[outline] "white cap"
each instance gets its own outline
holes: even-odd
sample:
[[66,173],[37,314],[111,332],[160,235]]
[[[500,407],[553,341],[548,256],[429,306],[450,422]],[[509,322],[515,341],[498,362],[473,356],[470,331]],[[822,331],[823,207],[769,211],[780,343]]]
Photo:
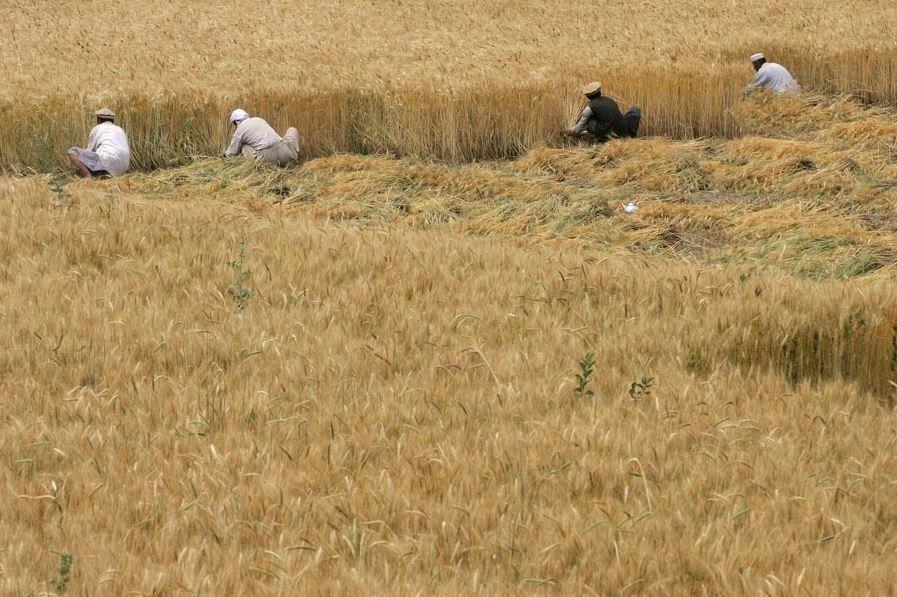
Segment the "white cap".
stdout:
[[762,53],[756,53],[750,57],[750,62],[752,63],[765,59],[765,55]]
[[236,124],[245,120],[251,116],[244,110],[238,108],[231,113],[229,120],[232,124]]

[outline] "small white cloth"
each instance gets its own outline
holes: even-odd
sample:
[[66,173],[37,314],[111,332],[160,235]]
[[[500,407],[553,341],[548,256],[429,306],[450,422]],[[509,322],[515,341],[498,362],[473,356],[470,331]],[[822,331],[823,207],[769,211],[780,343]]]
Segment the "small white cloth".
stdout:
[[779,94],[786,93],[796,93],[802,90],[800,86],[786,68],[776,63],[767,62],[761,66],[757,72],[754,80],[750,87],[753,88],[763,88],[770,89]]
[[118,176],[128,171],[130,159],[130,150],[127,136],[123,129],[111,122],[103,122],[92,129],[89,136],[87,149],[97,153],[104,168],[111,176]]

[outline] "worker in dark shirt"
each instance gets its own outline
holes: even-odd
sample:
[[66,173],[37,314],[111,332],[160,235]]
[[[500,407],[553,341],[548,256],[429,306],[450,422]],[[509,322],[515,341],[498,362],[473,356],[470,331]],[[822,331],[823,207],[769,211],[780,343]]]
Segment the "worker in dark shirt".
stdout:
[[622,114],[616,102],[610,98],[602,95],[602,87],[600,82],[591,82],[583,88],[583,94],[588,98],[588,105],[583,109],[577,122],[567,133],[572,136],[586,136],[591,137],[600,142],[606,141],[612,137],[635,138],[638,132],[641,116],[641,110],[637,107],[632,107],[626,114]]

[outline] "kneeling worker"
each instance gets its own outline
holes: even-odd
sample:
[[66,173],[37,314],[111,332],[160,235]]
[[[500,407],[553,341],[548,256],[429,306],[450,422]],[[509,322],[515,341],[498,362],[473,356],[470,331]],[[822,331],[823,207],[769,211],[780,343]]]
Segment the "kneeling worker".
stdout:
[[127,136],[122,128],[114,124],[115,114],[106,107],[95,112],[97,125],[90,131],[87,148],[72,147],[68,149],[69,160],[80,176],[86,178],[110,176],[118,176],[125,173],[128,169],[130,160],[130,150]]
[[288,128],[283,138],[263,119],[259,117],[251,117],[245,110],[237,109],[230,115],[230,122],[234,125],[235,129],[230,145],[224,153],[225,157],[235,157],[239,155],[265,163],[282,165],[298,160],[299,155],[298,140],[298,132],[296,128]]
[[750,57],[750,61],[756,73],[754,80],[748,87],[746,92],[750,93],[758,89],[769,89],[778,94],[792,94],[800,92],[801,88],[789,71],[784,67],[776,63],[768,62],[763,53],[757,53]]
[[602,85],[598,82],[592,82],[585,86],[582,91],[588,100],[588,105],[583,109],[577,122],[567,133],[572,136],[590,136],[601,143],[612,137],[635,138],[638,132],[641,116],[641,110],[637,107],[633,107],[623,116],[617,104],[613,99],[602,95]]

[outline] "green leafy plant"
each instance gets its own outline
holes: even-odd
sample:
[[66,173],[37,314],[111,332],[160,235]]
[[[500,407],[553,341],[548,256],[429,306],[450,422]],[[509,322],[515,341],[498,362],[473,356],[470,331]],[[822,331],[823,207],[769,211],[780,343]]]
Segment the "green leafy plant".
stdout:
[[642,377],[641,381],[635,381],[631,383],[629,390],[630,397],[634,402],[650,396],[654,378]]
[[233,282],[228,289],[228,293],[234,301],[236,306],[235,310],[239,312],[245,309],[250,299],[254,296],[255,290],[244,283],[250,278],[251,273],[247,268],[246,262],[247,256],[245,242],[241,241],[237,248],[237,255],[232,261],[228,262],[228,266],[234,273],[234,277]]
[[573,391],[576,398],[581,398],[594,395],[594,392],[588,388],[591,376],[594,371],[595,357],[592,352],[587,352],[580,360],[578,364],[578,371],[575,377],[577,384]]
[[58,576],[49,583],[56,592],[63,593],[67,591],[70,580],[70,576],[73,565],[74,557],[72,554],[66,553],[58,553],[60,559],[59,563]]

